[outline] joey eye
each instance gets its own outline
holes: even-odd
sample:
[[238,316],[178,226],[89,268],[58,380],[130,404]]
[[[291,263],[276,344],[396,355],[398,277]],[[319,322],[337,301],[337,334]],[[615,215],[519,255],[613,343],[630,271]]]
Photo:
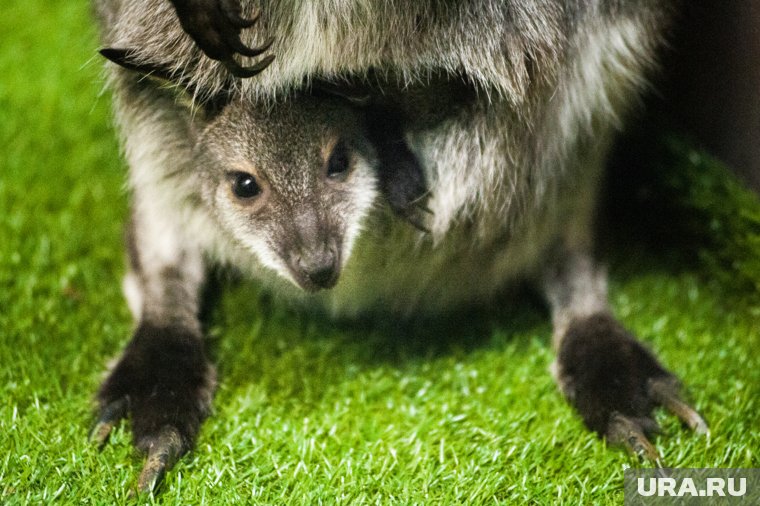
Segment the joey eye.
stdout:
[[344,142],[340,141],[335,145],[327,163],[327,177],[332,180],[341,181],[345,180],[348,174],[349,168],[349,155],[348,150]]
[[259,195],[262,191],[256,180],[251,174],[244,172],[233,172],[230,174],[231,182],[231,187],[235,196],[241,199],[250,199]]

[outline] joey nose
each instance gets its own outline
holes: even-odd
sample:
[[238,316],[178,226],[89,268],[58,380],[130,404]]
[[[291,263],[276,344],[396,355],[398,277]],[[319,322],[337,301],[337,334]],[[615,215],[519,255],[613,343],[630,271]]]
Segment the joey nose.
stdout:
[[299,256],[296,262],[297,267],[306,282],[305,288],[310,288],[316,290],[330,288],[336,284],[338,277],[338,266],[337,255],[330,249],[325,249],[305,255]]

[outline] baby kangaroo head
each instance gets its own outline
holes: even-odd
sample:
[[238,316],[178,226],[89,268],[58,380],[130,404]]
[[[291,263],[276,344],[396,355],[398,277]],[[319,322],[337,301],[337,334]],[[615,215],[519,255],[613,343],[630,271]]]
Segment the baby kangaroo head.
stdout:
[[201,131],[198,146],[205,184],[204,196],[222,226],[234,240],[256,254],[261,263],[308,291],[330,288],[337,283],[342,267],[347,261],[363,220],[376,199],[375,154],[365,135],[361,113],[344,101],[335,98],[304,96],[291,97],[288,101],[268,107],[241,99],[233,101]]

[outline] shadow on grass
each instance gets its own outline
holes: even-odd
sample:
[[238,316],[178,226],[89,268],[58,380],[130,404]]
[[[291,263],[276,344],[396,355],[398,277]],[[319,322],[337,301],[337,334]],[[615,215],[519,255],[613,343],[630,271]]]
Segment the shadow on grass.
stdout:
[[678,133],[667,118],[652,114],[619,143],[609,171],[600,214],[600,256],[607,259],[615,269],[615,278],[627,280],[641,273],[671,275],[687,272],[696,273],[729,300],[760,304],[760,202],[757,195],[748,189],[720,162],[695,148],[690,141]]
[[640,124],[619,141],[614,151],[607,174],[598,216],[598,257],[609,263],[617,279],[629,280],[644,272],[671,275],[697,270],[699,266],[698,250],[704,246],[704,239],[687,226],[685,218],[689,211],[680,204],[674,189],[666,186],[662,169],[672,166],[671,156],[661,138],[662,127],[651,130]]
[[[403,371],[424,362],[433,363],[438,360],[463,359],[480,350],[498,350],[510,343],[518,354],[527,350],[530,340],[523,337],[538,335],[547,347],[551,338],[548,314],[539,298],[525,287],[499,297],[489,306],[468,308],[442,316],[402,320],[374,317],[351,320],[330,318],[326,315],[283,305],[258,289],[252,282],[231,280],[223,274],[212,289],[218,304],[206,312],[210,354],[218,365],[222,378],[232,383],[255,381],[261,378],[272,388],[282,389],[282,378],[272,381],[273,371],[281,370],[280,376],[292,376],[292,372],[285,370],[289,365],[311,378],[290,377],[290,382],[313,381],[318,376],[325,380],[321,388],[328,388],[330,380],[338,382],[347,371],[353,374],[388,368]],[[286,388],[296,395],[301,388]]]

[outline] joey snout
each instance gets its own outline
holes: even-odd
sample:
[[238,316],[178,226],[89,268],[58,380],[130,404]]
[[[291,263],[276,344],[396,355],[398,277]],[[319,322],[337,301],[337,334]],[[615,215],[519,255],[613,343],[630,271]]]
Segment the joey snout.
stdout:
[[288,265],[295,280],[302,289],[311,292],[331,288],[336,285],[340,272],[340,256],[337,246],[333,240],[313,246],[303,246],[292,251],[287,260]]

